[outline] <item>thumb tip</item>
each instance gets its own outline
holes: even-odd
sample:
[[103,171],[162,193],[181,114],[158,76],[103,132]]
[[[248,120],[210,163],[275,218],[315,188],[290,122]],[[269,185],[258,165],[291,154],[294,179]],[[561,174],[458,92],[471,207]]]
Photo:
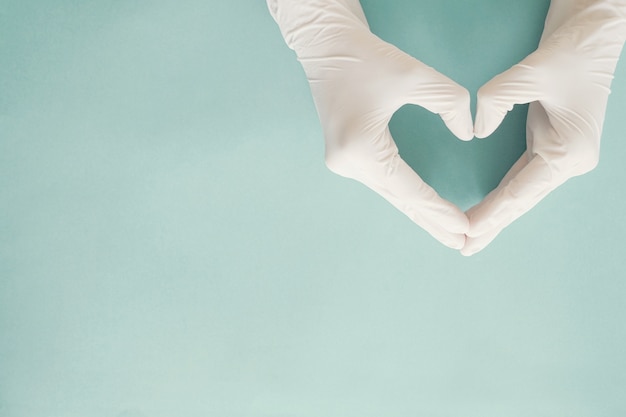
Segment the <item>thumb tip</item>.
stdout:
[[466,239],[466,243],[464,247],[460,250],[461,255],[465,257],[472,257],[483,249],[475,244],[474,239],[467,235]]
[[467,236],[466,235],[466,240],[465,244],[460,250],[460,254],[464,257],[470,257],[472,256],[477,252],[471,248],[469,244],[471,238]]

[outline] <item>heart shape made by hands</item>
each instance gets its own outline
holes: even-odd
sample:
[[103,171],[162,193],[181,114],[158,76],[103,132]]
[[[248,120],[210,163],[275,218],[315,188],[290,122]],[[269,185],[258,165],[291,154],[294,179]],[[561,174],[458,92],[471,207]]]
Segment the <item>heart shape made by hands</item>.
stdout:
[[[268,0],[268,5],[287,43],[296,53],[306,73],[324,132],[327,166],[337,174],[358,180],[382,196],[445,245],[462,251],[463,255],[471,255],[483,249],[505,227],[536,204],[546,195],[571,177],[585,173],[597,164],[602,125],[612,78],[626,35],[626,4],[609,0],[591,0],[553,1],[539,48],[519,64],[489,82],[478,91],[476,124],[472,123],[469,94],[463,87],[371,33],[358,0],[303,0],[299,2],[284,0]],[[480,203],[465,214],[457,206],[442,198],[413,171],[400,156],[388,126],[393,114],[405,104],[418,105],[440,116],[451,132],[460,139],[469,141],[474,135],[483,138],[494,132],[514,105],[530,103],[527,127],[527,149],[496,188]]]

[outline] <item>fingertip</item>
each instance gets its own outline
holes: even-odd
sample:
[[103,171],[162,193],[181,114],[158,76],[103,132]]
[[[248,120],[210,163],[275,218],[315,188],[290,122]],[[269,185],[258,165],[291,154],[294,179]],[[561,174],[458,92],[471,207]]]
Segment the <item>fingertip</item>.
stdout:
[[456,235],[448,242],[443,244],[445,245],[452,249],[457,250],[462,250],[466,244],[466,236],[463,234],[458,234],[460,235]]
[[475,135],[474,131],[473,129],[469,129],[462,135],[458,136],[458,137],[460,140],[468,142],[474,139]]
[[467,142],[473,140],[475,136],[473,131],[463,131],[461,132],[453,132],[453,133],[456,137],[462,141]]
[[487,134],[483,133],[485,132],[479,131],[477,132],[475,132],[475,137],[481,140],[486,138],[491,135]]
[[481,140],[485,139],[492,135],[495,131],[496,130],[489,131],[483,130],[479,130],[474,133],[474,135],[475,137]]
[[450,131],[459,139],[463,141],[471,141],[475,136],[473,123],[471,119],[471,114],[468,113],[460,119],[456,118],[451,120],[445,121],[445,123]]
[[474,127],[474,134],[476,138],[482,139],[486,138],[490,136],[494,133],[497,128],[502,122],[506,114],[501,114],[494,111],[491,115],[491,117],[485,116],[485,110],[479,109],[477,113],[476,121]]
[[460,248],[460,252],[462,256],[466,257],[470,257],[474,255],[475,253],[474,248],[473,250],[471,243],[472,243],[472,239],[473,238],[468,235],[466,235],[465,240],[465,242],[462,248]]
[[472,256],[480,252],[490,245],[501,232],[503,229],[498,227],[494,227],[477,236],[467,235],[465,246],[461,249],[464,256]]
[[471,257],[481,251],[481,250],[485,248],[479,244],[477,239],[468,236],[466,239],[465,245],[464,246],[461,250],[461,254],[465,257]]
[[461,250],[466,244],[466,236],[465,232],[457,232],[458,228],[452,228],[456,231],[451,231],[449,227],[445,228],[440,226],[426,226],[429,228],[425,228],[431,235],[439,241],[445,246],[452,249],[457,250]]

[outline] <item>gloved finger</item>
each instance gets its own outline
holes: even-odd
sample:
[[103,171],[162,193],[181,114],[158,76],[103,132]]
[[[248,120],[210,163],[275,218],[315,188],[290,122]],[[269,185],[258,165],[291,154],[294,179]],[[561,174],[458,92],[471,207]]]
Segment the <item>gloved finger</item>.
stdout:
[[445,246],[455,250],[461,250],[465,246],[467,237],[464,233],[452,233],[437,223],[428,221],[430,220],[424,218],[423,223],[415,223]]
[[500,233],[504,229],[494,229],[488,232],[487,232],[480,236],[474,237],[467,236],[465,245],[461,250],[461,254],[468,257],[473,255],[481,251],[489,245]]
[[469,229],[469,222],[464,212],[452,203],[440,197],[435,190],[423,181],[419,176],[400,156],[396,155],[388,168],[386,175],[374,177],[370,175],[355,178],[379,194],[444,245],[454,249],[460,249],[464,246],[466,234]]
[[[504,182],[493,191],[480,203],[469,211],[470,226],[466,245],[461,251],[463,255],[470,256],[484,249],[503,229],[532,208],[556,187],[553,178],[552,170],[544,159],[537,155],[520,169],[517,175]],[[526,159],[526,154],[521,157]]]
[[477,110],[474,131],[477,138],[484,138],[490,136],[499,126],[509,111],[517,104],[525,104],[546,99],[546,88],[542,87],[542,78],[536,66],[537,55],[530,55],[525,60],[506,71],[498,75],[480,88],[477,95]]
[[[521,172],[521,170],[525,168],[532,159],[532,156],[529,155],[528,151],[525,151],[517,160],[508,171],[500,182],[498,186],[506,185]],[[472,209],[467,212],[471,214]]]
[[420,68],[414,75],[414,82],[410,84],[406,98],[406,102],[420,106],[440,116],[450,131],[461,140],[467,141],[474,138],[474,130],[470,104],[471,102],[468,90],[432,68],[420,63]]
[[[472,248],[477,247],[484,248],[498,235],[501,229],[492,229],[477,237],[468,237],[464,251],[466,253],[472,253]],[[500,182],[497,188],[499,187],[503,187],[519,174],[519,172],[527,166],[530,159],[526,151],[514,164],[509,170],[505,176]],[[482,204],[487,204],[483,201],[466,211],[466,215],[470,220],[474,215],[474,213],[482,209]]]

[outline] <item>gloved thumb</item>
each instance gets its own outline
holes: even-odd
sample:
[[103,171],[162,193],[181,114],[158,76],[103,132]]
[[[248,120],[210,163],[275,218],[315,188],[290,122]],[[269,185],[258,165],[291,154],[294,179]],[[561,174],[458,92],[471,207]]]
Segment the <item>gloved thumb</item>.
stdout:
[[475,136],[479,138],[485,138],[491,135],[500,125],[509,111],[517,104],[525,104],[541,100],[545,98],[544,90],[541,86],[543,78],[540,70],[534,66],[522,62],[495,77],[479,89],[477,96],[477,111],[474,129]]

